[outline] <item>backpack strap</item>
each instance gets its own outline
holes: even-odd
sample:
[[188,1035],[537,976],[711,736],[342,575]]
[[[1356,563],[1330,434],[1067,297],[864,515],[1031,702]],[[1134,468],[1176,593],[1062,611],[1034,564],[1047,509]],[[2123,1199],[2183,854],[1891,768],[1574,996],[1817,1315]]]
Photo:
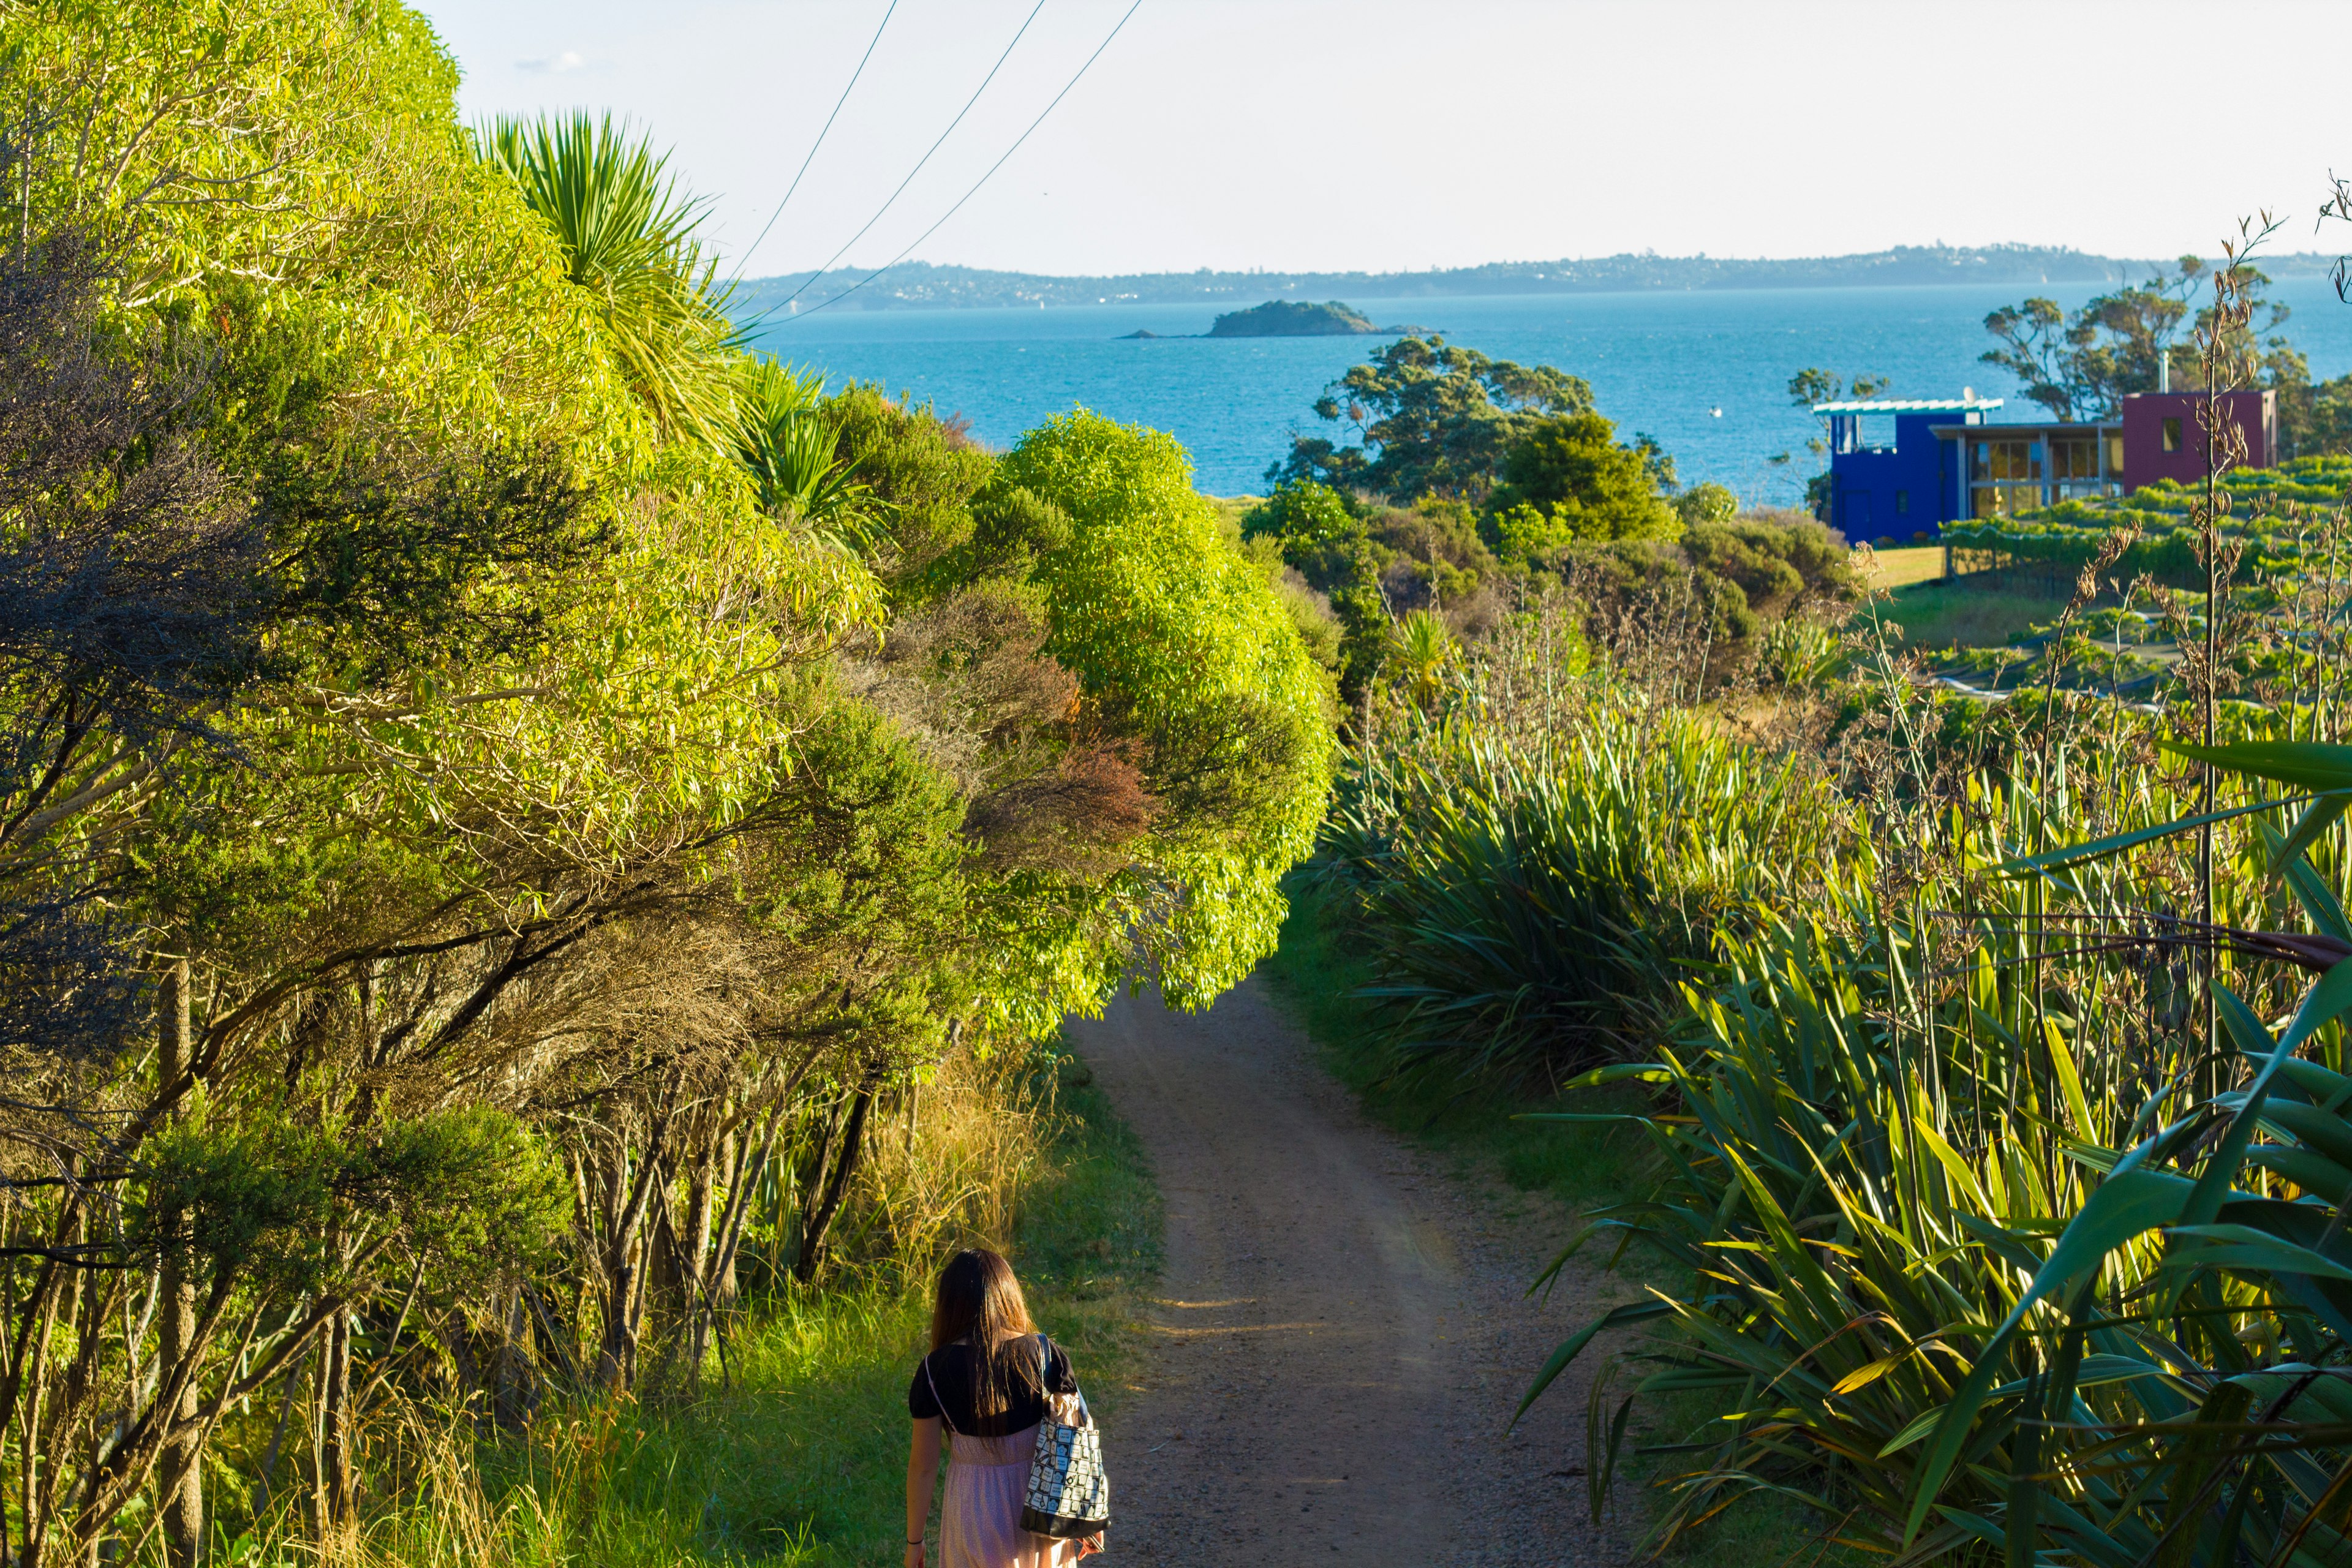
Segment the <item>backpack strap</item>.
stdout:
[[939,1405],[942,1422],[951,1435],[960,1436],[947,1415],[944,1401],[940,1394],[929,1364],[931,1358],[928,1353],[921,1363],[925,1378],[933,1394],[935,1403]]

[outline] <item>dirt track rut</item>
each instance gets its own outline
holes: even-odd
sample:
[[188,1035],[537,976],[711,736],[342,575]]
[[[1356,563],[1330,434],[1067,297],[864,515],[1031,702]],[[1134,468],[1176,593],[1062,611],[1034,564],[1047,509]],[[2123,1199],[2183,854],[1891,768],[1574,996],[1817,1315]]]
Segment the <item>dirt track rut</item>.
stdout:
[[1220,1568],[1223,1564],[1585,1565],[1624,1562],[1622,1542],[1586,1525],[1581,1384],[1554,1389],[1514,1434],[1502,1430],[1528,1375],[1556,1342],[1597,1309],[1589,1281],[1572,1279],[1547,1305],[1528,1302],[1524,1286],[1559,1231],[1505,1206],[1362,1118],[1348,1095],[1314,1064],[1309,1047],[1253,980],[1197,1017],[1167,1012],[1153,996],[1116,1004],[1103,1022],[1075,1026],[1076,1045],[1148,1149],[1167,1205],[1166,1275],[1150,1314],[1155,1337],[1139,1386],[1105,1433],[1115,1521],[1103,1568]]

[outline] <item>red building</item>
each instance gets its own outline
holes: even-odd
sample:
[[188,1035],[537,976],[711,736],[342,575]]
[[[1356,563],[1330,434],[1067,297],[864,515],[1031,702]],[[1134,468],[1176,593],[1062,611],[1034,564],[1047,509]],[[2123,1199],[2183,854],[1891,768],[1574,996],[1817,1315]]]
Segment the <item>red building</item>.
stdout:
[[[2165,479],[2185,483],[2202,480],[2206,470],[2205,433],[2200,422],[2206,400],[2204,394],[2168,392],[2126,395],[2123,411],[2124,470],[2126,486],[2132,489]],[[2219,395],[2225,417],[2242,432],[2246,448],[2242,466],[2268,467],[2279,446],[2275,392],[2265,390],[2224,393]]]

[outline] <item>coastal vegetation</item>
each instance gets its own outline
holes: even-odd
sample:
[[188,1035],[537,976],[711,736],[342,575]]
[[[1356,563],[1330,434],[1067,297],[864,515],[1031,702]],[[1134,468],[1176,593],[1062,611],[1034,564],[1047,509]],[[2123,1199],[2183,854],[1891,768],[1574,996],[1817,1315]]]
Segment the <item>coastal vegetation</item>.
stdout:
[[[1641,1288],[1528,1371],[1528,1400],[1591,1365],[1586,1471],[1596,1513],[1640,1476],[1661,1547],[1761,1506],[1818,1540],[1903,1562],[2320,1565],[2352,1556],[2352,751],[2341,740],[2347,463],[2315,456],[1954,537],[2056,606],[2003,703],[1952,691],[1828,530],[1679,479],[1657,442],[1620,437],[1579,376],[1408,333],[1334,381],[1261,500],[1213,504],[1173,437],[1074,409],[991,452],[935,409],[746,353],[697,226],[702,205],[646,135],[603,118],[460,124],[453,64],[415,12],[300,0],[219,7],[73,1],[1,14],[0,439],[0,1558],[16,1563],[854,1562],[896,1541],[893,1395],[920,1332],[917,1283],[946,1246],[982,1238],[1013,1249],[1061,1337],[1115,1363],[1158,1248],[1149,1176],[1056,1030],[1143,976],[1174,1006],[1202,1007],[1304,928],[1357,968],[1321,1006],[1377,1026],[1357,1081],[1435,1117],[1507,1103],[1504,1158],[1573,1186],[1586,1211],[1550,1268],[1622,1267]],[[2074,320],[2011,312],[2002,352],[2074,409],[2126,386],[2178,326],[2209,382],[2293,375],[2233,268],[2202,312],[2168,276]]]
[[1824,527],[1794,514],[1742,511],[1737,498],[1720,484],[1678,485],[1673,458],[1646,435],[1621,443],[1581,378],[1549,365],[1524,366],[1437,339],[1406,336],[1336,379],[1314,405],[1319,418],[1348,429],[1350,439],[1295,436],[1290,455],[1267,471],[1272,492],[1239,519],[1244,540],[1266,548],[1328,604],[1340,629],[1340,688],[1350,712],[1363,706],[1376,673],[1392,658],[1432,670],[1452,657],[1457,638],[1480,639],[1535,599],[1567,591],[1607,616],[1684,619],[1717,647],[1697,679],[1717,683],[1749,661],[1753,641],[1768,626],[1853,602],[1860,591],[1845,552]]
[[[789,1414],[875,1388],[911,1343],[908,1281],[961,1237],[1029,1247],[1052,1296],[1082,1321],[1149,1269],[1150,1204],[1101,1106],[1064,1097],[1055,1033],[1138,971],[1192,1007],[1247,973],[1279,930],[1284,870],[1310,849],[1334,765],[1331,685],[1279,575],[1225,530],[1170,437],[1074,410],[992,454],[933,411],[746,354],[694,226],[700,204],[644,135],[598,118],[461,125],[453,63],[409,9],[275,0],[241,7],[55,5],[0,16],[0,140],[10,218],[0,270],[0,1555],[14,1563],[514,1562],[842,1561],[889,1514]],[[1055,1192],[1117,1186],[1104,1234],[1075,1238]],[[714,1477],[724,1446],[763,1454],[772,1471]]]
[[[1530,1379],[1529,1401],[1589,1365],[1589,1479],[1596,1514],[1638,1473],[1648,1541],[1664,1547],[1745,1512],[1796,1505],[1812,1543],[1903,1562],[2332,1563],[2347,1557],[2345,1375],[2346,1013],[2352,1010],[2352,932],[2343,910],[2352,758],[2340,735],[2338,578],[2328,546],[2347,515],[2339,473],[2309,460],[2117,503],[2170,520],[2140,579],[2179,626],[2166,674],[2132,706],[2062,682],[2108,573],[2142,535],[2122,518],[2058,570],[2073,579],[2044,666],[2014,699],[1989,704],[1943,688],[1872,613],[1822,645],[1781,621],[1735,676],[1701,678],[1717,649],[1694,620],[1608,615],[1573,583],[1529,600],[1437,666],[1391,665],[1366,695],[1317,875],[1319,917],[1369,968],[1359,994],[1385,1041],[1378,1091],[1435,1106],[1498,1096],[1528,1111],[1503,1156],[1538,1169],[1524,1138],[1554,1128],[1567,1171],[1608,1136],[1615,1179],[1575,1176],[1588,1201],[1552,1271],[1591,1258],[1632,1273],[1642,1291],[1570,1338]],[[2228,279],[2194,331],[2200,373],[2226,385],[2252,308]]]

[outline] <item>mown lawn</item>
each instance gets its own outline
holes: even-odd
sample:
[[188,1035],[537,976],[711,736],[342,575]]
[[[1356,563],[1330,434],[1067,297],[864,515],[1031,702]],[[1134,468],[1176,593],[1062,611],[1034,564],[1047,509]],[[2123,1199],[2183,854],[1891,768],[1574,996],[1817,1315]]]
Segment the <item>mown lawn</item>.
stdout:
[[1946,554],[1941,545],[1898,548],[1870,552],[1866,557],[1858,550],[1854,555],[1858,566],[1866,559],[1870,564],[1863,575],[1871,586],[1890,591],[1943,576],[1946,567]]

